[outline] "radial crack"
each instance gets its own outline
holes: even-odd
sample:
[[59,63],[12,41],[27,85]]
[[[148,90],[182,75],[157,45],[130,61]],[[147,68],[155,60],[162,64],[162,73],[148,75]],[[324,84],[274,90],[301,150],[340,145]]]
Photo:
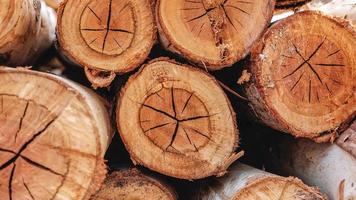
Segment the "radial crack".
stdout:
[[169,147],[172,147],[175,148],[172,146],[176,138],[178,132],[179,126],[179,122],[177,122],[172,136],[171,140],[169,144],[166,148],[166,152],[167,151]]
[[145,130],[144,133],[145,133],[152,130],[162,127],[163,127],[167,125],[172,123],[163,123],[165,124],[161,124],[148,129],[149,130]]
[[25,182],[24,179],[22,179],[24,187],[25,187],[32,200],[36,200],[35,199],[28,186]]
[[21,155],[20,157],[30,164],[31,165],[32,165],[38,168],[49,172],[56,175],[63,177],[64,175],[53,170],[48,167],[45,166],[26,157]]
[[15,142],[16,144],[17,137],[19,132],[21,131],[22,127],[23,120],[25,117],[26,116],[29,105],[29,102],[27,101],[25,108],[22,115],[20,119],[19,126],[15,134]]

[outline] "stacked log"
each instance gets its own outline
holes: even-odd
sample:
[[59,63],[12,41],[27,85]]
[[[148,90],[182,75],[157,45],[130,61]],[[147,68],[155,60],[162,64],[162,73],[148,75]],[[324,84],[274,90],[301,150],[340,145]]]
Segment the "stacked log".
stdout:
[[112,134],[108,112],[101,98],[89,90],[75,83],[56,76],[24,69],[13,69],[1,67],[0,72],[0,195],[2,199],[87,199],[98,189],[106,174],[103,156],[111,140]]
[[129,200],[138,199],[161,200],[176,200],[177,198],[175,191],[163,181],[156,177],[149,175],[143,173],[137,169],[120,169],[122,170],[112,172],[107,176],[101,189],[94,195],[89,199],[94,200],[115,200],[120,199]]
[[0,23],[0,64],[13,66],[24,65],[32,65],[40,55],[42,53],[52,45],[55,38],[55,31],[56,17],[54,12],[51,8],[47,7],[45,3],[40,0],[35,0],[31,1],[25,0],[1,0]]
[[160,40],[164,48],[177,54],[197,64],[210,70],[218,70],[231,65],[245,57],[249,52],[253,43],[258,39],[270,22],[273,12],[275,0],[245,1],[221,0],[204,0],[200,1],[196,0],[189,1],[181,0],[158,0],[156,7],[156,19],[158,26]]
[[309,138],[319,142],[333,141],[341,131],[345,129],[356,115],[355,80],[356,53],[354,50],[356,46],[356,33],[348,23],[335,18],[328,17],[316,12],[306,11],[293,15],[278,22],[271,27],[254,47],[251,54],[250,71],[252,75],[251,79],[246,85],[245,89],[254,113],[264,123],[277,130],[291,134],[297,137]]
[[118,99],[116,111],[116,119],[118,130],[125,145],[131,156],[133,163],[139,164],[166,175],[178,178],[192,180],[214,175],[221,176],[226,172],[227,167],[242,155],[234,153],[239,138],[234,112],[225,94],[213,77],[195,68],[177,63],[171,60],[160,58],[142,67],[140,71],[129,79],[121,91]]
[[229,173],[224,176],[225,177],[216,178],[210,182],[210,184],[203,186],[196,191],[196,196],[191,199],[202,200],[278,200],[301,200],[305,199],[322,200],[328,199],[322,195],[316,188],[309,187],[297,178],[289,177],[287,178],[268,173],[240,163],[236,163],[229,169]]
[[151,5],[151,0],[121,0],[123,1],[109,0],[101,1],[97,0],[93,1],[89,0],[80,1],[76,0],[64,0],[61,4],[58,11],[57,36],[61,53],[69,60],[85,68],[87,77],[92,82],[94,87],[105,87],[109,85],[115,77],[115,73],[122,74],[133,70],[143,63],[147,57],[155,41],[156,35],[156,31]]

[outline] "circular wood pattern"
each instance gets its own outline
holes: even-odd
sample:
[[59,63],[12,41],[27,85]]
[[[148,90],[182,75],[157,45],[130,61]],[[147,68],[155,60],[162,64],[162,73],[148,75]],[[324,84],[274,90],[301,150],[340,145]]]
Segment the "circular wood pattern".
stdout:
[[214,78],[199,70],[164,59],[158,59],[143,67],[135,76],[131,77],[121,92],[116,111],[118,129],[122,139],[132,158],[136,162],[158,172],[171,176],[186,179],[197,179],[224,172],[232,160],[236,160],[238,156],[234,152],[238,139],[235,117],[227,97]]
[[355,98],[355,78],[356,55],[354,50],[356,47],[355,32],[350,29],[345,22],[341,22],[314,12],[307,11],[299,13],[278,22],[266,33],[259,44],[254,47],[252,54],[251,70],[254,76],[251,83],[247,87],[247,93],[254,107],[259,108],[255,110],[260,118],[269,125],[282,131],[290,133],[298,137],[306,137],[321,141],[332,140],[339,130],[355,116],[356,109]]

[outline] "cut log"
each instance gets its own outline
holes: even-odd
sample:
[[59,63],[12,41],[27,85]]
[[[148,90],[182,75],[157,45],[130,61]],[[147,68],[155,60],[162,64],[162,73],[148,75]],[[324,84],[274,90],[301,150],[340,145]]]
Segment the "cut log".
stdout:
[[274,5],[274,0],[247,1],[225,0],[158,0],[156,8],[156,18],[161,42],[165,48],[182,56],[202,67],[206,67],[211,70],[218,70],[224,67],[230,66],[247,55],[252,45],[260,36],[269,24],[273,13]]
[[212,200],[210,199],[219,200],[304,200],[308,199],[319,200],[327,200],[317,189],[308,186],[298,179],[291,177],[286,178],[265,172],[240,163],[236,163],[229,168],[229,172],[224,177],[216,178],[203,186],[197,191],[197,195],[193,200]]
[[24,69],[11,69],[1,67],[0,72],[0,193],[1,199],[9,200],[16,199],[71,199],[84,200],[89,198],[100,186],[105,177],[106,171],[103,156],[110,142],[112,134],[108,113],[101,99],[91,91],[75,83],[56,76]]
[[328,195],[329,199],[340,200],[351,200],[356,199],[356,158],[335,144],[319,144],[306,140],[295,140],[291,141],[286,139],[279,142],[278,148],[276,151],[278,155],[272,160],[274,168],[285,173],[300,177],[305,182],[311,185],[315,185],[319,187],[321,191]]
[[136,169],[132,169],[130,170],[122,170],[113,172],[106,178],[104,183],[102,187],[99,192],[92,196],[90,200],[119,200],[117,199],[126,200],[176,200],[177,198],[175,191],[169,186],[165,183],[159,179],[152,176],[146,175]]
[[223,175],[230,164],[242,155],[234,153],[238,140],[238,131],[236,126],[235,115],[225,94],[213,77],[201,71],[190,66],[186,66],[167,59],[159,58],[144,66],[137,74],[130,78],[121,92],[116,111],[116,122],[121,137],[135,164],[140,164],[160,173],[170,176],[183,179],[197,179],[213,175]]
[[0,64],[3,64],[11,66],[24,65],[31,65],[38,58],[41,53],[52,45],[55,38],[55,32],[56,16],[52,8],[47,7],[45,3],[40,0],[1,0],[0,19]]
[[[87,72],[93,72],[88,77],[91,82],[96,86],[103,87],[107,86],[112,80],[112,73],[125,73],[134,69],[144,62],[150,51],[155,41],[156,35],[156,31],[153,14],[151,6],[151,0],[65,0],[58,9],[58,16],[57,33],[60,51],[66,57],[73,62],[87,69]],[[103,82],[104,77],[103,74],[107,74],[108,82]],[[99,76],[98,81],[94,77]]]
[[356,34],[348,24],[315,12],[305,11],[296,14],[280,21],[273,25],[266,33],[258,44],[253,47],[250,65],[250,71],[252,75],[251,81],[245,85],[246,92],[256,116],[264,123],[280,131],[292,134],[297,137],[305,137],[320,142],[333,141],[338,134],[349,124],[356,114],[355,82],[356,78],[355,70],[356,64]]
[[[344,132],[343,132],[337,140],[336,143],[338,145],[346,151],[352,155],[356,158],[356,121],[354,121],[352,125]],[[355,166],[356,168],[356,165]]]

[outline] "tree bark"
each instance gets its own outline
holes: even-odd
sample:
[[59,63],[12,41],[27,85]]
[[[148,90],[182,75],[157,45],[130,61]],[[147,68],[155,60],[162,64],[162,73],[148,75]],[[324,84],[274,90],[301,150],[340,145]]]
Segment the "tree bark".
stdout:
[[107,109],[104,105],[101,98],[89,90],[75,83],[56,76],[24,69],[12,69],[1,67],[0,72],[0,192],[1,199],[9,200],[16,199],[70,199],[85,200],[98,189],[106,174],[103,156],[110,142],[112,135]]
[[242,155],[234,153],[238,140],[238,131],[236,126],[235,115],[229,101],[217,82],[213,77],[192,67],[183,65],[167,59],[160,58],[153,61],[143,67],[137,74],[130,78],[120,93],[116,111],[116,120],[118,129],[122,139],[134,163],[143,165],[153,170],[169,176],[184,179],[198,179],[213,175],[223,175],[230,164]]
[[356,198],[356,189],[355,191],[356,183],[356,158],[335,144],[319,144],[306,140],[281,140],[277,148],[278,156],[271,160],[275,169],[299,177],[308,184],[318,186],[330,199],[339,200],[350,200]]
[[206,67],[210,70],[218,70],[224,67],[230,66],[247,55],[252,45],[261,35],[269,24],[273,13],[274,5],[274,0],[247,1],[221,0],[158,0],[156,7],[156,18],[161,42],[165,49],[176,53],[197,64],[202,67]]
[[281,20],[272,26],[253,49],[249,69],[252,75],[251,80],[244,86],[252,108],[257,117],[264,123],[277,130],[291,134],[297,137],[309,138],[319,142],[333,141],[338,134],[350,123],[355,116],[356,112],[355,84],[356,76],[354,72],[356,64],[356,33],[348,23],[339,21],[315,12],[305,11]]
[[145,199],[152,200],[176,200],[177,198],[175,191],[169,186],[164,182],[158,178],[151,176],[145,174],[136,169],[131,169],[129,170],[124,169],[112,172],[105,180],[103,185],[100,190],[96,194],[91,197],[91,200],[133,200]]
[[40,54],[51,46],[55,38],[55,31],[56,17],[54,12],[51,8],[47,7],[45,3],[39,0],[1,0],[0,21],[0,64],[3,64],[11,66],[24,65],[31,65],[38,58]]
[[151,0],[125,0],[115,1],[111,0],[97,1],[85,0],[81,1],[73,0],[64,0],[58,10],[58,14],[57,33],[60,51],[66,57],[73,62],[85,68],[88,79],[97,87],[105,87],[109,85],[113,79],[112,77],[114,73],[126,73],[138,67],[147,57],[153,45],[156,38],[156,30],[151,5]]
[[202,200],[302,200],[306,199],[321,200],[327,199],[316,189],[308,186],[298,179],[291,177],[288,178],[279,176],[265,172],[240,163],[235,163],[229,168],[229,173],[222,177],[213,179],[207,184],[203,186],[197,191],[196,196],[191,199]]
[[276,0],[276,8],[279,9],[284,9],[288,8],[288,9],[292,8],[296,8],[301,6],[310,1],[312,0]]

